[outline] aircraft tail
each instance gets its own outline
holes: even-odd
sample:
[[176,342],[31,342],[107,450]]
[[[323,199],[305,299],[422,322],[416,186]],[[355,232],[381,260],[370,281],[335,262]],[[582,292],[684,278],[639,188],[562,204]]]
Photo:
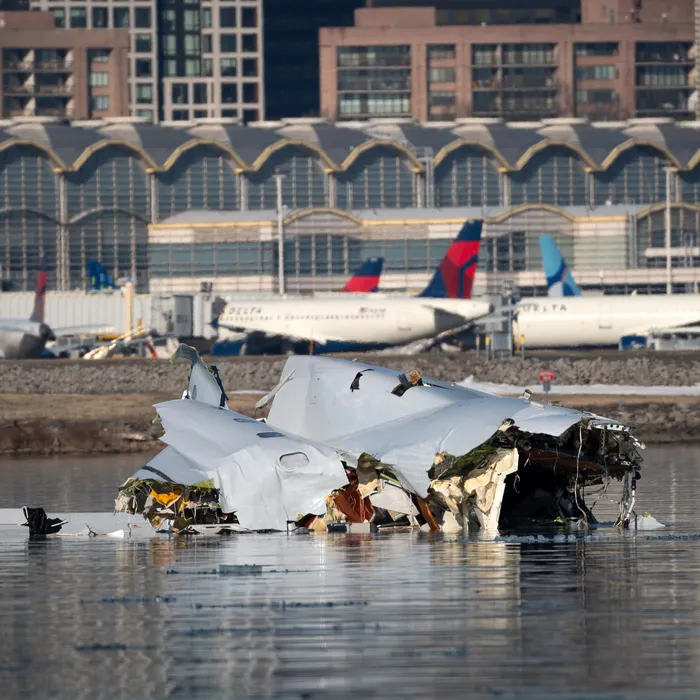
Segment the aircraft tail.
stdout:
[[343,292],[363,293],[376,292],[378,289],[384,261],[383,257],[372,257],[365,261],[343,288]]
[[34,305],[30,320],[35,322],[44,323],[46,290],[47,282],[47,274],[45,266],[42,261],[39,270]]
[[425,290],[419,295],[420,297],[470,299],[478,264],[478,260],[483,224],[483,220],[472,220],[465,223],[456,239],[452,242],[446,254]]
[[580,296],[581,292],[557,245],[553,236],[543,234],[540,238],[540,245],[549,296],[557,297]]
[[87,265],[87,270],[89,281],[89,289],[92,291],[98,291],[106,289],[116,289],[117,286],[112,278],[102,264],[96,261],[89,261]]

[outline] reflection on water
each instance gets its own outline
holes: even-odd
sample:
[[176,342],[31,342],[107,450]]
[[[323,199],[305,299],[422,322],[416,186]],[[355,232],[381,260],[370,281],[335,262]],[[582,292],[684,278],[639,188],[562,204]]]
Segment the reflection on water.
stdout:
[[[425,534],[330,536],[245,535],[221,539],[124,541],[63,539],[0,543],[0,685],[3,698],[322,697],[466,697],[585,698],[696,698],[700,672],[700,540],[663,537],[700,533],[695,510],[700,487],[700,447],[650,448],[637,502],[640,512],[649,510],[670,528],[645,535],[598,530],[605,538],[562,543],[498,542]],[[80,502],[86,510],[112,501],[114,486],[141,462],[111,463],[112,480],[97,458],[81,463],[82,478],[53,479],[50,492],[57,508]],[[27,469],[28,462],[0,464],[5,483],[13,484],[14,502],[4,493],[2,506],[20,506],[30,498],[36,483],[14,472]],[[259,576],[222,576],[214,572],[219,564],[258,563],[265,567]],[[34,462],[28,472],[45,479],[50,468]],[[61,460],[50,469],[74,470],[74,460]],[[61,494],[64,483],[77,490],[73,495]]]

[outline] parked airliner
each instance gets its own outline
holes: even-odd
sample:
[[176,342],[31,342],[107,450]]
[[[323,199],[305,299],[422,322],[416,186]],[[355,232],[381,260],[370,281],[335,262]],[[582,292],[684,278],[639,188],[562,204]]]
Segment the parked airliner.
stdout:
[[334,352],[371,350],[406,344],[420,339],[432,337],[488,315],[492,310],[490,303],[470,300],[478,259],[482,227],[482,220],[466,222],[457,238],[451,245],[426,289],[417,297],[403,297],[351,294],[332,297],[294,298],[249,302],[239,301],[228,304],[218,320],[219,338],[224,341],[235,334],[246,333],[247,353],[258,351],[271,352],[306,351],[312,342],[314,352]]
[[557,264],[558,274],[547,274],[548,285],[551,289],[550,281],[563,283],[564,296],[556,297],[522,298],[514,308],[513,335],[516,344],[522,336],[528,348],[609,347],[621,347],[627,344],[627,339],[643,338],[656,332],[700,327],[700,295],[613,295],[581,296],[575,281],[557,248],[558,257],[562,259]]

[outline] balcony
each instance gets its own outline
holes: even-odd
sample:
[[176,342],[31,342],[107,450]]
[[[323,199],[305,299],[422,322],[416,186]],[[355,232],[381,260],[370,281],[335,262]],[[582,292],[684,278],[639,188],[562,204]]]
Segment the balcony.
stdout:
[[34,63],[31,61],[5,60],[3,63],[3,67],[4,71],[14,71],[29,72],[33,72],[34,68]]
[[69,95],[73,94],[71,88],[65,85],[47,85],[37,84],[34,89],[35,93],[45,95]]
[[54,71],[61,72],[72,72],[72,61],[67,60],[65,61],[42,61],[36,62],[34,70],[50,72]]
[[16,85],[4,85],[3,90],[4,94],[9,96],[14,95],[30,95],[34,93],[34,86]]

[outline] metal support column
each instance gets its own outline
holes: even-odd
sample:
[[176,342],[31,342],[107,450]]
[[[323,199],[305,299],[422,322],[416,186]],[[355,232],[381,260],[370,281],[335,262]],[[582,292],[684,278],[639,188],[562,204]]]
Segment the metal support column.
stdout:
[[284,175],[277,169],[274,174],[276,185],[276,206],[277,218],[278,240],[278,291],[280,295],[284,295],[285,291],[284,253],[284,225],[283,216],[284,218],[282,191],[282,182]]

